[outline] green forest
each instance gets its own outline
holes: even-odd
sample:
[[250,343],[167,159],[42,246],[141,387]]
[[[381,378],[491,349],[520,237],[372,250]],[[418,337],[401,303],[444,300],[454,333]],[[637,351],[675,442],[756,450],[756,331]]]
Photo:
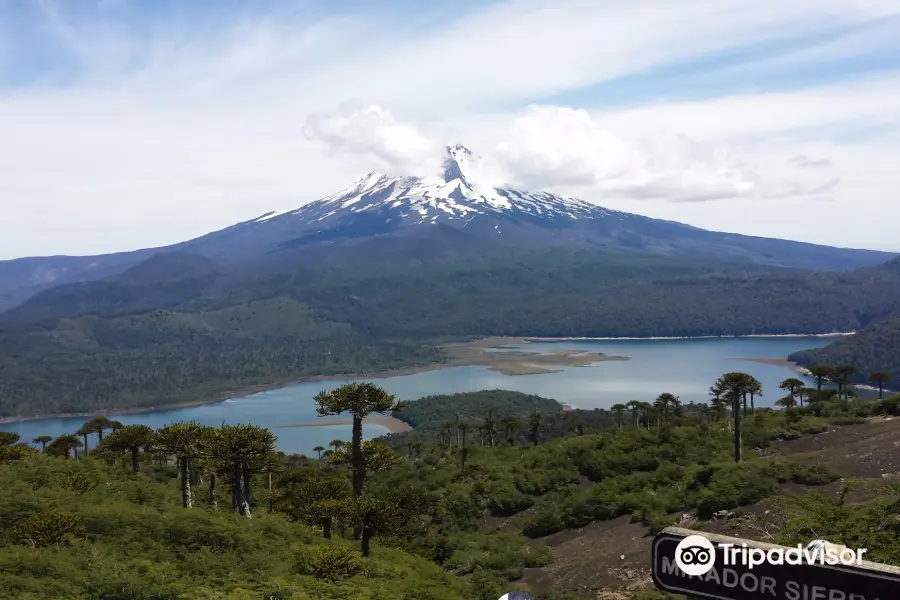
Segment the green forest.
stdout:
[[[371,383],[348,384],[315,396],[318,414],[353,416],[353,435],[312,458],[278,453],[273,432],[251,425],[204,426],[181,421],[156,430],[97,417],[69,435],[22,440],[0,432],[0,597],[20,599],[151,600],[276,599],[493,600],[528,581],[527,573],[549,567],[554,555],[546,536],[627,514],[651,535],[691,510],[702,522],[716,513],[778,496],[780,487],[788,483],[809,490],[777,505],[786,517],[776,539],[785,544],[815,536],[856,541],[869,549],[871,560],[900,564],[900,523],[884,516],[900,512],[900,486],[887,482],[873,489],[867,504],[851,506],[814,490],[842,475],[814,462],[758,455],[775,440],[797,439],[865,421],[873,415],[900,413],[900,394],[872,402],[856,398],[835,368],[819,387],[805,388],[794,378],[783,382],[782,410],[754,409],[751,395],[760,393],[756,380],[744,373],[726,373],[711,385],[710,403],[683,407],[672,394],[661,393],[655,401],[616,405],[592,426],[584,414],[567,429],[550,425],[563,408],[549,399],[500,391],[430,397],[406,405]],[[414,424],[423,434],[408,443],[363,442],[363,420],[369,414],[393,414]],[[539,600],[580,598],[579,589],[542,584],[528,590]],[[663,597],[646,588],[634,594],[644,600]]]
[[[852,381],[886,389],[900,389],[900,381],[893,379],[892,375],[900,377],[900,317],[893,317],[878,322],[853,335],[839,340],[823,348],[803,351],[790,355],[790,360],[809,368],[821,364],[842,365],[847,364],[856,366],[857,370],[851,376]],[[872,374],[878,374],[873,380]]]
[[50,328],[0,330],[0,417],[88,412],[112,408],[130,408],[167,405],[225,397],[254,385],[270,385],[316,375],[347,374],[425,364],[441,360],[442,354],[436,347],[413,342],[378,340],[356,334],[350,326],[324,320],[308,307],[293,300],[278,298],[247,303],[210,311],[187,313],[161,310],[110,318],[91,316],[59,320]]
[[[154,277],[62,286],[43,293],[3,317],[0,338],[0,417],[87,412],[115,408],[151,407],[215,399],[259,385],[272,385],[318,375],[369,373],[442,361],[439,343],[493,335],[524,336],[672,336],[808,333],[856,330],[900,312],[900,298],[882,291],[900,287],[900,261],[850,272],[828,273],[619,253],[551,252],[539,257],[527,256],[512,260],[381,272],[302,272],[289,275],[260,274],[255,278],[207,275],[161,286]],[[863,366],[872,361],[856,356],[851,362]]]

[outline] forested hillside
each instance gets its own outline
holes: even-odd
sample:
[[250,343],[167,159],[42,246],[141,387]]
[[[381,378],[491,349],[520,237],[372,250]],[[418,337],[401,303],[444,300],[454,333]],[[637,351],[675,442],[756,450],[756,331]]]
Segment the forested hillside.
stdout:
[[891,378],[882,384],[887,389],[900,389],[900,317],[894,317],[876,323],[862,330],[855,335],[840,339],[823,348],[801,351],[791,355],[789,359],[808,368],[817,365],[852,365],[859,370],[851,376],[853,381],[877,386],[878,382],[870,380],[873,373],[883,373]]
[[[0,417],[159,405],[201,400],[260,384],[272,384],[314,375],[371,372],[441,360],[436,341],[497,335],[520,336],[680,336],[815,333],[856,330],[900,312],[900,296],[884,291],[900,288],[899,262],[846,273],[821,273],[775,268],[681,260],[622,253],[559,252],[507,261],[411,269],[389,269],[380,274],[360,271],[285,275],[260,274],[250,281],[217,272],[206,263],[175,257],[183,278],[162,286],[157,280],[158,269],[148,267],[111,281],[50,290],[6,317],[0,331]],[[46,317],[59,309],[72,316],[68,318]],[[195,295],[197,282],[203,282],[201,295]],[[151,308],[158,300],[165,308]]]
[[109,407],[126,408],[169,405],[181,402],[206,400],[257,384],[271,384],[313,375],[343,374],[421,364],[440,360],[441,354],[433,347],[410,342],[377,340],[355,332],[350,326],[325,320],[297,301],[286,299],[259,300],[216,310],[189,313],[160,310],[110,318],[87,316],[74,319],[61,319],[45,327],[0,330],[0,417],[93,411]]

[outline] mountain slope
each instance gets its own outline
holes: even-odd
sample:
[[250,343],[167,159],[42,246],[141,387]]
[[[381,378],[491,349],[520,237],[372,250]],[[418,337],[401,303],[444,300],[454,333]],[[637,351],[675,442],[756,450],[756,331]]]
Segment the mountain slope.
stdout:
[[823,348],[803,351],[792,354],[789,359],[808,368],[814,365],[839,365],[848,364],[857,367],[861,372],[853,378],[860,383],[867,382],[868,375],[875,372],[886,372],[893,378],[886,386],[887,389],[900,389],[900,316],[881,321],[859,331],[856,335],[840,339]]
[[32,258],[0,262],[0,311],[11,308],[39,291],[62,284],[98,280],[116,275],[156,254],[184,253],[207,257],[239,279],[241,272],[256,278],[265,272],[281,275],[329,269],[373,271],[426,263],[465,263],[485,256],[558,249],[625,250],[644,254],[824,270],[842,270],[879,264],[895,255],[875,251],[846,249],[709,231],[681,224],[603,208],[585,201],[495,185],[484,180],[478,157],[459,145],[448,148],[441,174],[433,177],[389,177],[374,172],[336,194],[294,210],[272,213],[170,247],[101,256]]
[[157,254],[117,275],[100,280],[60,285],[40,292],[17,307],[0,316],[0,322],[28,323],[54,317],[71,317],[88,314],[105,315],[174,307],[189,299],[199,297],[216,282],[222,273],[210,259],[197,255],[175,252]]
[[538,192],[495,186],[481,180],[478,157],[459,145],[447,148],[447,156],[439,177],[391,177],[373,172],[338,193],[294,210],[272,213],[186,243],[191,251],[236,261],[265,252],[271,256],[288,250],[324,244],[336,245],[347,240],[398,235],[407,230],[442,225],[465,230],[483,239],[509,245],[529,244],[531,248],[549,247],[625,249],[656,254],[713,257],[770,265],[829,270],[848,269],[882,263],[894,255],[875,251],[842,249],[796,242],[708,231],[678,223],[607,209],[586,201]]

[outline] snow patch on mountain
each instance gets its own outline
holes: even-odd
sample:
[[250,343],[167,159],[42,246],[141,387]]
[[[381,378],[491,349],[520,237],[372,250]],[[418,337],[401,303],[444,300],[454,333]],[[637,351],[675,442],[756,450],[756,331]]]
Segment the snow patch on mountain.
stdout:
[[269,213],[258,218],[256,222],[266,222],[285,216],[298,217],[309,224],[322,223],[336,216],[363,213],[385,213],[386,222],[398,218],[415,223],[438,222],[466,219],[488,214],[513,216],[520,214],[543,218],[592,219],[622,214],[578,199],[566,198],[545,192],[530,192],[496,184],[486,179],[479,157],[463,146],[457,144],[446,148],[446,155],[440,174],[432,177],[392,177],[376,172],[372,172],[341,191],[297,209]]

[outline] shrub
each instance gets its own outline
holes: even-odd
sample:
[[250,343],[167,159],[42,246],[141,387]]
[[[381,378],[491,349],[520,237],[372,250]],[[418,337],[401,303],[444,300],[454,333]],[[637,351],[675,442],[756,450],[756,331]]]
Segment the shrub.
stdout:
[[360,553],[345,547],[336,545],[324,545],[309,553],[302,555],[299,561],[297,570],[299,574],[312,575],[318,579],[332,582],[350,578],[362,572],[363,568],[363,562]]
[[510,516],[528,508],[534,505],[534,499],[522,493],[515,488],[506,486],[496,486],[488,490],[488,497],[487,508],[493,516]]
[[17,543],[36,548],[69,545],[75,537],[82,535],[84,530],[80,519],[74,515],[52,511],[30,515],[18,524],[12,532],[12,538]]

